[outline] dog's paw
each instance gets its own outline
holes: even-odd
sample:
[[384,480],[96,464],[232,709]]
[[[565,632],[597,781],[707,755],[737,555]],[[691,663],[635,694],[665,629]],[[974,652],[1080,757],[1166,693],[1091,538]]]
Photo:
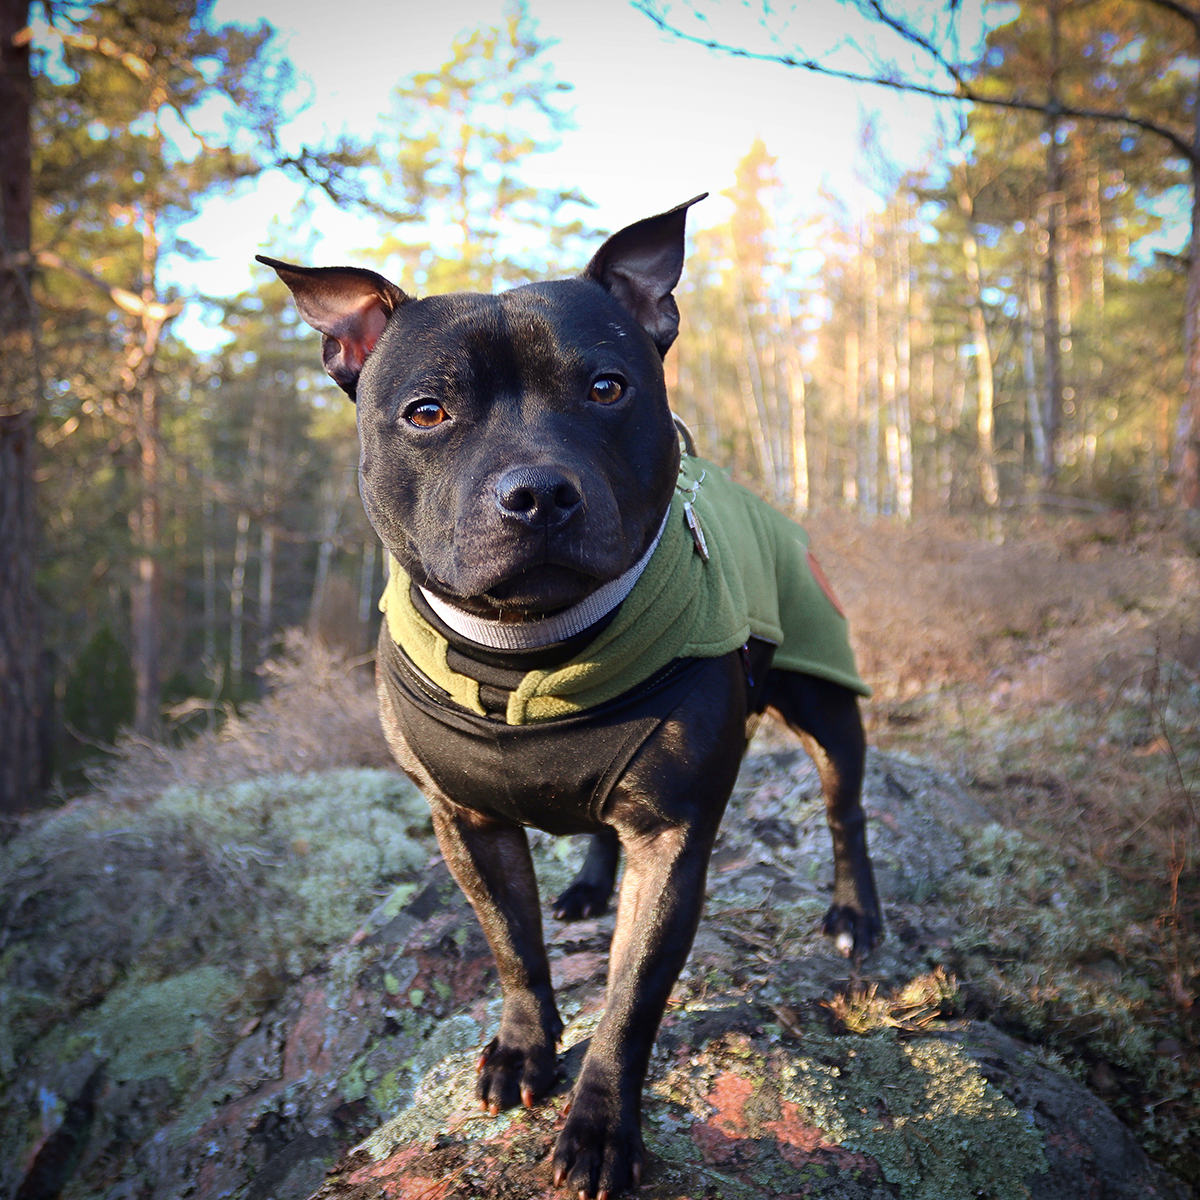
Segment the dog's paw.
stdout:
[[570,922],[602,915],[607,911],[612,890],[592,883],[578,881],[571,884],[552,904],[552,911],[558,920]]
[[581,1091],[578,1087],[572,1100],[567,1119],[557,1141],[553,1155],[553,1178],[556,1186],[565,1186],[570,1193],[591,1200],[605,1200],[640,1184],[645,1155],[644,1146],[636,1113],[616,1114],[617,1105],[607,1093],[592,1089]]
[[477,1066],[476,1095],[482,1109],[495,1115],[502,1110],[521,1104],[529,1108],[548,1091],[556,1078],[557,1060],[552,1046],[536,1049],[501,1045],[500,1038],[494,1038],[481,1051]]
[[877,913],[864,912],[861,908],[835,903],[828,911],[822,922],[822,932],[833,939],[836,947],[845,957],[864,958],[871,953],[883,936],[882,920]]

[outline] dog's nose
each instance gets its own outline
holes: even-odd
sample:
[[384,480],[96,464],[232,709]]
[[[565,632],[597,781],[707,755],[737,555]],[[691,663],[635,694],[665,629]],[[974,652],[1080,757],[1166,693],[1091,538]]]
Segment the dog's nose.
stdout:
[[533,525],[553,526],[566,520],[581,506],[582,498],[578,484],[557,468],[541,466],[528,466],[511,469],[501,476],[496,485],[497,502],[503,515]]

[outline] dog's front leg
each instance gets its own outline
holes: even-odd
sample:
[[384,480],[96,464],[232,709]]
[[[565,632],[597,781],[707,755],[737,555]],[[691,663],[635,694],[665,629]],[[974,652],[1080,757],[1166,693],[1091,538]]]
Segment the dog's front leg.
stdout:
[[671,990],[687,958],[703,906],[707,865],[716,831],[715,824],[686,827],[665,825],[640,832],[622,841],[627,856],[610,959],[608,994],[604,1016],[592,1039],[572,1094],[570,1111],[554,1152],[554,1180],[582,1196],[607,1196],[640,1181],[644,1152],[640,1128],[641,1094],[654,1039]]
[[638,1183],[645,1154],[640,1130],[641,1094],[653,1044],[670,992],[688,956],[704,904],[707,867],[722,815],[733,787],[744,742],[744,686],[736,660],[712,659],[709,689],[699,688],[635,759],[618,788],[608,818],[619,834],[626,857],[610,959],[606,1008],[583,1062],[572,1093],[571,1108],[553,1154],[554,1180],[580,1196],[605,1198]]
[[473,906],[496,960],[504,1000],[499,1033],[481,1052],[477,1095],[483,1108],[493,1113],[520,1103],[528,1107],[549,1089],[556,1074],[556,1046],[564,1027],[555,1004],[544,942],[535,876],[525,830],[443,802],[432,801],[433,823],[441,850],[451,872]]

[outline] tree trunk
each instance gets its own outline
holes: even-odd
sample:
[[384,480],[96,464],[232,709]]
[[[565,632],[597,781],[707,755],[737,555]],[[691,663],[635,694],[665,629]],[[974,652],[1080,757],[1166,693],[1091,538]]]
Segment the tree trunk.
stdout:
[[274,638],[274,617],[273,610],[274,588],[275,530],[272,522],[273,506],[268,509],[268,516],[263,523],[260,540],[260,555],[258,605],[259,636],[258,641],[258,658],[260,663],[265,662],[270,656]]
[[913,501],[912,410],[911,399],[912,318],[909,235],[909,202],[907,195],[903,198],[897,234],[895,274],[895,299],[897,318],[896,348],[897,352],[896,419],[898,442],[898,484],[896,510],[899,517],[906,521],[911,518]]
[[867,234],[863,260],[864,264],[865,338],[863,361],[865,366],[865,441],[860,459],[860,503],[867,514],[874,515],[878,512],[878,499],[880,436],[880,363],[878,275],[876,255],[876,232],[874,215],[867,218]]
[[857,508],[859,498],[858,487],[858,440],[860,384],[860,349],[857,325],[858,312],[854,311],[851,317],[854,323],[845,336],[845,358],[843,380],[843,399],[848,429],[847,440],[847,456],[843,476],[843,502],[846,507],[853,509]]
[[1042,416],[1046,449],[1041,483],[1042,491],[1051,492],[1056,486],[1062,413],[1062,380],[1059,284],[1059,214],[1063,190],[1061,154],[1057,136],[1059,127],[1058,73],[1059,69],[1059,0],[1049,0],[1050,73],[1046,123],[1047,137],[1046,164],[1047,180],[1045,253],[1043,299],[1044,363],[1044,397]]
[[46,758],[41,744],[40,613],[34,584],[36,560],[36,522],[33,471],[35,440],[33,409],[0,414],[0,544],[4,549],[0,556],[0,814],[25,810],[44,784]]
[[1200,509],[1200,96],[1195,106],[1194,154],[1190,169],[1192,189],[1192,220],[1184,321],[1184,395],[1176,441],[1178,462],[1179,500],[1186,508]]
[[1041,487],[1045,479],[1052,471],[1046,438],[1046,423],[1042,410],[1042,393],[1038,390],[1034,349],[1034,337],[1035,327],[1045,339],[1043,316],[1044,311],[1039,284],[1035,273],[1032,269],[1026,274],[1027,316],[1023,330],[1023,369],[1027,395],[1028,423],[1033,448],[1034,464],[1037,475],[1037,487]]
[[328,482],[322,487],[322,495],[326,502],[322,523],[321,540],[319,546],[316,572],[309,610],[308,625],[311,636],[317,636],[321,631],[321,618],[326,586],[344,506],[349,493],[348,478],[352,478],[352,473],[345,470],[342,463],[336,462],[334,468],[338,476],[338,483]]
[[737,367],[746,418],[750,426],[752,439],[759,462],[763,490],[775,499],[776,466],[769,438],[769,423],[763,399],[763,386],[758,358],[741,283],[739,277],[736,303],[741,344]]
[[376,554],[376,543],[373,539],[363,544],[363,550],[360,575],[359,622],[368,649],[370,649],[370,640],[369,636],[374,594],[374,585]]
[[214,502],[211,492],[211,474],[207,463],[202,478],[202,535],[203,543],[202,558],[203,580],[204,644],[203,657],[205,667],[215,671],[217,658],[216,569],[214,518]]
[[0,814],[25,810],[48,780],[49,746],[43,711],[40,608],[35,586],[37,527],[34,475],[36,405],[40,389],[35,340],[35,319],[29,259],[32,182],[30,120],[32,96],[29,45],[14,46],[14,36],[28,24],[29,0],[0,0],[0,549]]
[[993,363],[982,299],[982,281],[977,243],[974,232],[973,198],[965,185],[959,188],[958,201],[967,223],[963,239],[965,269],[970,291],[969,321],[975,352],[977,371],[977,448],[982,495],[986,505],[993,507],[1000,501],[994,451],[994,380]]
[[807,434],[806,392],[802,364],[797,343],[797,330],[789,307],[784,305],[782,334],[784,339],[783,371],[789,417],[792,482],[791,503],[798,514],[807,512],[811,504]]
[[[135,683],[135,706],[134,729],[141,737],[157,736],[160,717],[159,708],[161,685],[161,575],[160,552],[161,529],[160,462],[161,445],[158,394],[154,376],[148,373],[142,380],[139,417],[137,424],[140,447],[140,480],[142,492],[139,502],[129,516],[135,551],[130,588],[132,659]],[[145,356],[147,364],[153,358],[153,349],[149,349]]]
[[245,509],[238,512],[233,563],[230,579],[230,597],[231,611],[229,668],[230,684],[236,697],[241,695],[243,670],[245,577],[248,558],[250,515]]

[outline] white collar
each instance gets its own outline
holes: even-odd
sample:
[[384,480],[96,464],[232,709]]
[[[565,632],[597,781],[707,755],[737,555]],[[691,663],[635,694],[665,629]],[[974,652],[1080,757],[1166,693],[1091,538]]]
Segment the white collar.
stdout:
[[670,512],[669,506],[653,541],[637,562],[620,576],[603,585],[576,605],[541,620],[510,623],[482,618],[456,607],[421,587],[421,594],[434,612],[448,627],[461,636],[484,647],[497,650],[520,650],[540,648],[573,637],[604,617],[626,598],[649,562],[665,531]]

